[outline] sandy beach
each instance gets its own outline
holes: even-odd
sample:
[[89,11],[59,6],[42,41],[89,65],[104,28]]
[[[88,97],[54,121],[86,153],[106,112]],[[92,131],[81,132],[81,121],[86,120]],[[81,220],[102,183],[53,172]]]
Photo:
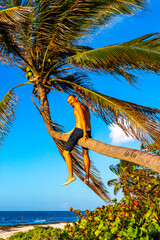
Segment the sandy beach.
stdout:
[[38,226],[45,226],[45,227],[49,226],[55,228],[59,228],[63,229],[64,227],[67,223],[68,222],[61,222],[57,223],[49,223],[37,224],[20,225],[14,225],[0,226],[0,238],[4,238],[5,239],[18,232],[23,232],[34,229],[34,227],[35,225]]

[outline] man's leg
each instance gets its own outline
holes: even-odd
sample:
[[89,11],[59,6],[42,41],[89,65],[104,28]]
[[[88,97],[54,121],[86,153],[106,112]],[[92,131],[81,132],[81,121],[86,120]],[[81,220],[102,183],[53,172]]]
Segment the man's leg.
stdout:
[[75,180],[76,180],[75,176],[73,174],[72,160],[71,155],[69,151],[64,150],[63,153],[64,158],[65,158],[69,174],[69,178],[67,180],[63,185],[66,185],[70,183]]
[[89,182],[89,175],[90,163],[90,159],[88,153],[88,149],[84,149],[83,147],[83,153],[84,163],[86,174],[86,176],[84,181],[87,185]]

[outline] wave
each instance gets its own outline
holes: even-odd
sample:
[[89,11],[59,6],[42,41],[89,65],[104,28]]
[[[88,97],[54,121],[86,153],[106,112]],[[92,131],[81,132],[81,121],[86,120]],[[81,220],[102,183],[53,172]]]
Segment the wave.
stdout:
[[34,220],[36,221],[32,221],[35,222],[45,222],[50,220]]

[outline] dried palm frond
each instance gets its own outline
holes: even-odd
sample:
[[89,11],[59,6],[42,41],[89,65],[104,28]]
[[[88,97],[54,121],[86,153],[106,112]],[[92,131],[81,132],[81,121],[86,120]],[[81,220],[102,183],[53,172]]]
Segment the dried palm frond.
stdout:
[[9,91],[0,102],[0,144],[2,144],[2,142],[9,131],[10,127],[11,126],[12,126],[13,121],[15,117],[15,106],[17,102],[17,98],[13,91]]
[[[97,170],[92,161],[90,161],[90,174],[89,172],[90,179],[89,184],[87,184],[100,198],[106,202],[108,201],[106,200],[110,200],[109,195],[109,194],[100,177],[100,172]],[[84,161],[82,153],[82,149],[81,151],[80,148],[81,147],[75,146],[71,153],[71,156],[73,164],[73,170],[76,175],[83,181],[84,181],[85,177],[85,170]],[[63,126],[60,125],[54,122],[49,118],[51,117],[47,117],[43,111],[43,107],[42,109],[37,106],[32,96],[32,100],[34,104],[42,116],[46,123],[52,126],[53,130],[59,132],[63,133]],[[52,136],[53,139],[56,144],[59,151],[64,160],[63,153],[64,147],[65,149],[66,142],[59,140],[56,139]]]
[[[100,173],[99,172],[93,164],[92,160],[91,162],[90,160],[90,179],[89,184],[87,184],[100,198],[106,202],[109,200],[110,200],[109,195],[109,193],[103,183],[100,177]],[[78,146],[75,146],[71,153],[71,155],[73,163],[73,170],[76,175],[83,181],[84,181],[85,177],[85,169],[84,162],[82,154],[82,152]],[[54,140],[61,155],[64,158],[62,153],[64,149],[65,145],[65,141],[64,143],[63,141],[54,139]]]
[[[133,103],[124,101],[104,95],[83,86],[78,85],[77,83],[68,81],[63,79],[55,79],[51,78],[50,80],[56,84],[64,91],[77,94],[83,102],[87,104],[90,109],[94,114],[98,116],[107,124],[111,124],[116,123],[127,134],[125,135],[130,135],[135,138],[141,141],[145,145],[151,145],[154,141],[157,145],[160,149],[160,109],[153,108],[147,107]],[[64,89],[62,85],[69,87]]]

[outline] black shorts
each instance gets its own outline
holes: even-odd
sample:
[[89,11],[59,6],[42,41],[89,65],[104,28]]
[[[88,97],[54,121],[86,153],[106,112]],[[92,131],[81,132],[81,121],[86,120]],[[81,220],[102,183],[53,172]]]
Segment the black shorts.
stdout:
[[[69,152],[73,150],[74,146],[76,145],[78,140],[83,137],[83,129],[79,128],[76,127],[72,133],[71,134],[68,140],[64,149],[64,150],[69,151]],[[86,131],[88,135],[89,138],[91,138],[91,130],[87,130],[89,131]],[[82,147],[84,148],[82,149],[88,149],[86,148]]]

